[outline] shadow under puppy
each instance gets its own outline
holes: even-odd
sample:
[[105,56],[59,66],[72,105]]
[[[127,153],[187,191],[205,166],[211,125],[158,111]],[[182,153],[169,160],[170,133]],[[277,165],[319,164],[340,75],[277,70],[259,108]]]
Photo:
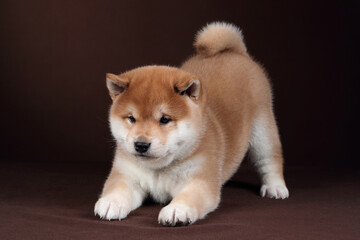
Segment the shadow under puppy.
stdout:
[[235,173],[248,149],[262,181],[260,195],[272,198],[287,198],[289,194],[283,176],[283,157],[277,128],[273,113],[271,89],[269,82],[263,70],[248,54],[240,30],[231,24],[215,22],[206,26],[197,34],[195,42],[196,55],[187,60],[180,68],[161,66],[149,66],[137,68],[119,75],[107,74],[107,85],[113,102],[110,112],[111,131],[117,142],[116,152],[111,172],[105,184],[100,198],[95,205],[95,214],[104,219],[123,219],[133,210],[139,207],[145,198],[150,194],[153,199],[162,203],[171,202],[160,211],[158,218],[160,224],[172,226],[179,224],[191,224],[216,209],[219,203],[222,185]]

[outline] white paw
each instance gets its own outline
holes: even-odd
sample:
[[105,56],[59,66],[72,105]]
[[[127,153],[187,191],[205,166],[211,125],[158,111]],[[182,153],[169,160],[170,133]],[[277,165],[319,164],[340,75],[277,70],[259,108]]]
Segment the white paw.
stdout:
[[163,208],[162,209],[159,214],[158,220],[159,224],[161,224],[165,226],[188,225],[193,223],[198,219],[197,215],[198,215],[196,210],[184,204],[169,204],[169,205]]
[[97,215],[102,219],[110,220],[115,219],[121,220],[122,219],[126,218],[126,217],[129,213],[131,209],[130,208],[123,199],[119,198],[111,197],[102,197],[96,202],[94,210],[95,216]]
[[289,192],[287,188],[284,184],[276,184],[278,185],[272,184],[263,184],[260,190],[260,195],[263,197],[265,197],[279,199],[284,199],[289,197]]

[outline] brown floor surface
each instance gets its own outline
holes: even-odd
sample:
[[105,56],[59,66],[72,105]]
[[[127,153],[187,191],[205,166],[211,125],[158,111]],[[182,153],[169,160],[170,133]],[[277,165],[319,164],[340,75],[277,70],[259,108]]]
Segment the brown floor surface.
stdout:
[[360,180],[358,171],[321,170],[301,167],[287,167],[286,177],[291,196],[288,200],[264,199],[258,196],[259,185],[255,173],[246,166],[240,170],[233,180],[224,187],[220,207],[206,218],[191,226],[171,228],[157,225],[157,216],[162,206],[147,200],[145,205],[134,211],[124,221],[101,221],[93,215],[93,207],[106,176],[110,169],[110,163],[61,162],[51,163],[1,162],[0,167],[0,239],[148,239],[293,239],[360,239]]

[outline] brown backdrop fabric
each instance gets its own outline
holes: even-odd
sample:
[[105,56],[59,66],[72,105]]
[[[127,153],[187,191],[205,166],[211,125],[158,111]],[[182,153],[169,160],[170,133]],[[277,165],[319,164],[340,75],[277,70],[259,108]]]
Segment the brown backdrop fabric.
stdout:
[[[1,178],[0,191],[0,239],[49,239],[84,238],[91,239],[123,237],[127,239],[140,239],[145,236],[154,239],[188,233],[189,239],[206,239],[206,233],[214,238],[233,239],[359,239],[359,194],[353,190],[359,188],[359,158],[357,153],[359,132],[357,112],[359,107],[359,59],[359,3],[343,1],[213,1],[154,1],[88,0],[68,1],[42,0],[1,0],[0,5],[0,143]],[[101,222],[90,214],[110,167],[115,144],[108,129],[107,114],[111,102],[105,86],[105,72],[120,73],[135,67],[152,64],[178,66],[193,53],[192,44],[196,31],[211,21],[228,21],[242,28],[249,53],[265,67],[272,81],[274,91],[275,113],[279,124],[286,162],[285,168],[291,195],[289,200],[275,202],[257,197],[258,181],[247,184],[245,180],[225,187],[222,206],[206,220],[186,230],[182,228],[172,231],[157,227],[155,220],[160,206],[149,203],[127,221],[119,222]]]
[[[37,159],[52,161],[60,160],[111,161],[113,143],[107,125],[107,114],[110,102],[105,85],[105,72],[119,73],[132,68],[149,64],[161,64],[177,66],[193,52],[192,43],[195,33],[208,22],[222,20],[234,23],[242,28],[249,51],[266,68],[273,83],[275,98],[275,109],[280,128],[286,160],[290,164],[333,164],[346,165],[342,157],[352,155],[350,138],[353,130],[350,126],[354,121],[352,115],[356,107],[358,81],[355,77],[355,45],[358,39],[355,32],[358,25],[355,18],[360,9],[353,4],[308,1],[182,1],[55,1],[51,0],[5,1],[0,2],[1,66],[0,70],[1,144],[0,158],[5,159],[16,159],[30,161]],[[359,163],[352,156],[345,162]]]

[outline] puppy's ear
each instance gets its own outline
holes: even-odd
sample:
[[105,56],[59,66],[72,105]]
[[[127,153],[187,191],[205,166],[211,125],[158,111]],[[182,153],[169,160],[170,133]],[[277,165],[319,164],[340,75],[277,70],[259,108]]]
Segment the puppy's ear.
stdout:
[[113,100],[119,95],[123,93],[129,86],[129,80],[120,76],[114,74],[108,73],[106,75],[106,84],[110,95]]
[[200,81],[194,78],[189,78],[191,79],[186,79],[180,80],[175,83],[175,90],[178,94],[182,95],[186,95],[189,97],[194,100],[198,100],[201,94],[201,86]]

